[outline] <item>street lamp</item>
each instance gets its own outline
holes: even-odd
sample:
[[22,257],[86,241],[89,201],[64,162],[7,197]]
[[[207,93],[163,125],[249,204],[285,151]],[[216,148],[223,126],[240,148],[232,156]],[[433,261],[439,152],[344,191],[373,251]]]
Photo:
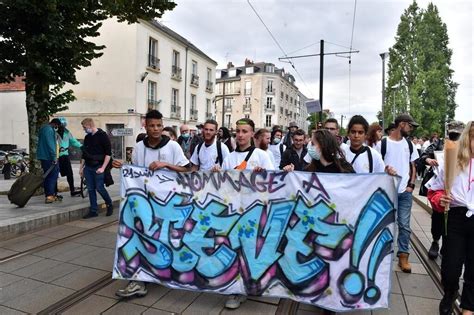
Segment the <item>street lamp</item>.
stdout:
[[382,127],[385,128],[385,117],[384,113],[385,103],[385,60],[389,55],[388,51],[383,53],[381,53],[380,56],[382,59]]

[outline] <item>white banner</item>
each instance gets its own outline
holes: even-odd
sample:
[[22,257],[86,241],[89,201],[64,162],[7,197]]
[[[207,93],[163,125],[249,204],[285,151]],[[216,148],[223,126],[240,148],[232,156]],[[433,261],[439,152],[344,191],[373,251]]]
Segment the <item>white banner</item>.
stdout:
[[262,295],[287,298],[337,311],[384,308],[388,307],[397,191],[394,178],[384,174],[332,174],[272,171],[258,173],[242,171],[176,173],[165,171],[154,172],[140,167],[124,166],[122,170],[122,197],[119,228],[113,277],[117,279],[132,279],[160,283],[168,287],[228,294]]

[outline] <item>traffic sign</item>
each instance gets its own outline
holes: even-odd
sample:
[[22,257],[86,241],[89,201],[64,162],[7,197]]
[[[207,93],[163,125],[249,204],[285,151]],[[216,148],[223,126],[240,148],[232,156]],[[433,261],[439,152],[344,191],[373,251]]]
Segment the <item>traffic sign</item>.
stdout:
[[133,134],[133,128],[116,128],[118,129],[113,129],[111,132],[112,136],[132,136]]

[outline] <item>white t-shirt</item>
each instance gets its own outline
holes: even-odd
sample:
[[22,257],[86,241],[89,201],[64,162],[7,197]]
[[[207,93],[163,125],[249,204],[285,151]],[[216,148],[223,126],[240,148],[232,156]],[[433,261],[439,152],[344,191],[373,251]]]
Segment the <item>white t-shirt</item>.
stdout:
[[[267,170],[273,170],[273,165],[272,165],[268,155],[266,152],[258,148],[255,148],[247,163],[246,170],[252,170],[257,166]],[[222,168],[224,170],[231,170],[242,163],[247,155],[249,151],[243,152],[232,151],[227,157],[224,161]]]
[[[398,192],[403,193],[406,189],[407,186],[410,179],[410,168],[411,166],[409,162],[413,162],[420,157],[419,156],[417,150],[413,146],[413,152],[410,158],[410,151],[408,143],[405,137],[398,141],[391,140],[388,136],[387,139],[387,143],[386,152],[384,160],[385,164],[394,168],[399,176],[403,177],[400,182]],[[377,145],[377,151],[381,153],[382,140]]]
[[[199,167],[200,170],[206,171],[211,169],[215,165],[219,163],[217,160],[218,156],[217,145],[215,140],[211,145],[208,146],[204,143],[195,147],[194,151],[190,159],[190,162]],[[227,146],[223,143],[221,143],[220,148],[221,146],[222,160],[223,162],[228,155],[229,155],[229,151]],[[198,156],[198,151],[197,153],[199,147],[201,147],[199,151],[199,159]]]
[[280,144],[272,145],[274,144],[269,145],[269,150],[273,156],[273,157],[275,164],[275,169],[279,169],[280,161],[281,163],[281,158],[280,148],[282,145],[282,150],[281,152],[283,152],[286,150],[286,146],[282,143],[278,143]]
[[[358,155],[352,165],[356,173],[370,173],[370,168],[369,159],[367,150],[370,150],[372,156],[373,166],[373,173],[384,172],[385,170],[385,164],[379,152],[376,151],[376,150],[366,146],[366,151]],[[349,146],[342,148],[347,162],[351,163],[356,155],[356,154],[351,151]]]
[[[474,159],[470,159],[471,167],[469,165],[464,168],[464,170],[457,175],[454,180],[451,188],[451,192],[453,199],[451,206],[452,207],[460,206],[465,207],[474,212]],[[431,179],[425,186],[430,189],[435,190],[445,190],[444,179],[444,163],[439,165],[439,174]]]
[[136,143],[132,155],[132,163],[136,165],[141,166],[148,167],[152,162],[156,161],[165,162],[174,165],[181,166],[185,166],[189,164],[188,160],[185,156],[180,146],[177,142],[169,140],[163,147],[154,149],[145,146],[143,141]]
[[277,165],[272,152],[268,149],[265,151],[264,151],[268,156],[273,167],[273,168],[270,169],[272,170],[278,170],[279,168],[279,164]]

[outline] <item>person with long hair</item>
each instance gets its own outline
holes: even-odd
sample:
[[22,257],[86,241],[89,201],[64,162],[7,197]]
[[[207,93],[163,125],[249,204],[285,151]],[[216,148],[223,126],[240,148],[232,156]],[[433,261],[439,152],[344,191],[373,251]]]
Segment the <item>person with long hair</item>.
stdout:
[[[311,145],[308,145],[308,154],[311,158],[311,162],[306,166],[305,171],[331,173],[354,173],[354,169],[350,163],[346,161],[344,154],[340,147],[338,140],[330,131],[323,129],[319,129],[314,132],[312,136],[312,141]],[[288,171],[294,170],[294,166],[290,164],[284,167],[283,170]]]
[[224,127],[220,127],[218,131],[218,140],[225,144],[228,147],[229,151],[229,152],[233,152],[235,149],[235,144],[232,137],[230,132],[228,128]]
[[463,315],[472,315],[474,311],[474,121],[469,121],[460,136],[456,165],[455,178],[449,195],[445,193],[444,172],[444,167],[440,164],[439,175],[431,180],[427,185],[429,189],[428,196],[434,211],[444,212],[445,207],[449,206],[446,234],[443,238],[441,273],[441,279],[444,291],[444,295],[439,306],[439,314],[452,314],[453,304],[456,298],[459,287],[459,279],[464,265],[464,282],[460,305],[463,310]]
[[374,148],[375,148],[378,142],[382,139],[383,135],[383,130],[381,126],[377,123],[374,123],[369,126],[366,139],[367,143],[367,146]]

